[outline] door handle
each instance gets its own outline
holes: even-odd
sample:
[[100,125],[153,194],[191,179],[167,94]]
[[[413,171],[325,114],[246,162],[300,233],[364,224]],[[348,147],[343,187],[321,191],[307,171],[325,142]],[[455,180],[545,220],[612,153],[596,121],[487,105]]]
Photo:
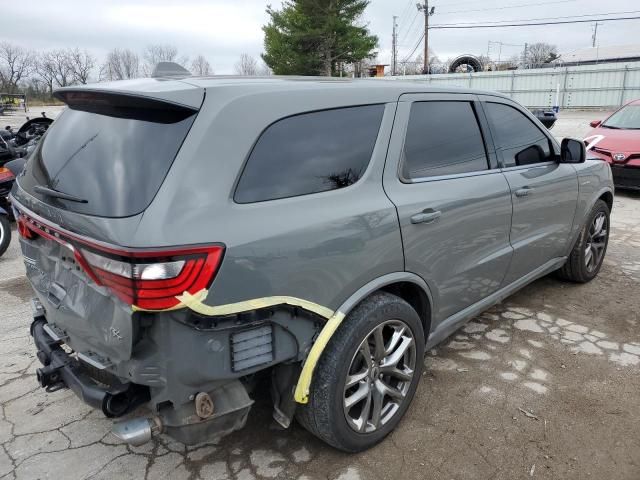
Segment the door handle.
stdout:
[[523,188],[516,190],[515,193],[516,197],[524,197],[528,196],[533,193],[533,189],[529,187],[523,187]]
[[416,224],[425,223],[427,224],[432,223],[439,219],[441,215],[441,211],[435,211],[432,209],[426,209],[421,212],[410,217],[411,224]]

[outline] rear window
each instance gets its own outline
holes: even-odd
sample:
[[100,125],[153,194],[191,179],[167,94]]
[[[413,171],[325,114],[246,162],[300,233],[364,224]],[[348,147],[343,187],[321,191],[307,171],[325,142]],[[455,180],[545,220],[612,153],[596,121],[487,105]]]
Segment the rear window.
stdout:
[[280,120],[270,126],[262,133],[248,159],[238,184],[234,198],[237,203],[249,203],[296,196],[343,188],[358,181],[368,166],[379,130],[385,105],[369,105],[320,111],[297,115]]
[[[47,203],[63,209],[85,214],[108,217],[125,217],[140,213],[149,205],[163,181],[195,118],[196,111],[187,108],[153,100],[115,95],[86,94],[75,98],[65,98],[70,105],[54,122],[29,161],[25,174],[19,181],[21,187],[35,197]],[[34,192],[37,185],[78,198],[83,202],[67,200]]]

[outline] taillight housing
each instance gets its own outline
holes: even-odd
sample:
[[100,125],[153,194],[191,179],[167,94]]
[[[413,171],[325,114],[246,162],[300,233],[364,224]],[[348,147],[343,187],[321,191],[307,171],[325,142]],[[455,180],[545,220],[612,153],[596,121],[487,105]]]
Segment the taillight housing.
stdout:
[[218,269],[224,250],[222,246],[192,247],[180,249],[146,251],[106,252],[80,246],[79,254],[86,262],[96,282],[108,288],[124,302],[144,310],[163,310],[178,307],[181,302],[176,298],[186,292],[193,294],[209,287]]
[[121,248],[93,241],[48,225],[21,212],[17,220],[20,235],[27,239],[34,239],[39,236],[57,242],[73,252],[76,261],[94,282],[109,289],[114,295],[127,304],[143,310],[157,311],[178,308],[182,305],[177,297],[186,292],[193,295],[210,286],[221,263],[225,246],[218,245],[176,247],[156,249],[141,249]]

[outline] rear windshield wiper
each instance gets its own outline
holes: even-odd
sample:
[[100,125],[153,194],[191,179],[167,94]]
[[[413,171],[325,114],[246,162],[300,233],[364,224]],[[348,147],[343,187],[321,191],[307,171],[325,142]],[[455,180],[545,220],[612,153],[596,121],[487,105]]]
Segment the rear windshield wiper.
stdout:
[[33,189],[36,193],[47,196],[61,199],[79,203],[89,203],[86,199],[79,198],[79,197],[62,192],[39,185],[35,185]]

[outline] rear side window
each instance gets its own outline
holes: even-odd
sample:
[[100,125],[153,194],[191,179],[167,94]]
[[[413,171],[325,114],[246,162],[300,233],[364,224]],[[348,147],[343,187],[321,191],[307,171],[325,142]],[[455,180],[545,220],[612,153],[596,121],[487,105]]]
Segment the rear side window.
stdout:
[[[158,101],[119,95],[83,94],[76,98],[65,98],[70,105],[54,122],[28,162],[24,176],[19,179],[20,186],[29,193],[42,201],[63,209],[85,214],[108,217],[125,217],[139,213],[147,207],[157,192],[196,116],[194,110]],[[36,185],[74,196],[84,202],[64,200],[34,192]]]
[[551,160],[551,154],[550,141],[534,123],[520,111],[508,105],[488,102],[485,106],[486,113],[490,123],[496,150],[501,151],[504,167],[522,166],[539,163]]
[[296,196],[343,188],[358,181],[368,167],[379,130],[385,105],[370,105],[313,112],[282,119],[271,125],[260,136],[247,161],[236,190],[234,200],[239,203],[248,203]]
[[428,102],[417,102],[412,105],[405,141],[402,175],[406,179],[418,179],[428,177],[474,172],[488,169],[487,157],[482,136],[473,107],[470,102],[442,101],[430,101]]

